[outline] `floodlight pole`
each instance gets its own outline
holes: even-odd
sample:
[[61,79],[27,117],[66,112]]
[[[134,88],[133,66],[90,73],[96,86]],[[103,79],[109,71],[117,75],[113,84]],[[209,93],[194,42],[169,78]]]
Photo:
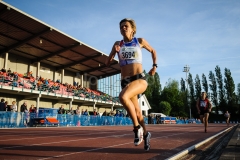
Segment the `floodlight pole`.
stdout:
[[[187,95],[187,106],[188,104],[188,73],[190,69],[191,68],[187,65],[186,65],[183,70],[183,72],[186,72],[186,79],[187,91],[186,89],[187,93],[186,91]],[[189,116],[191,120],[191,106],[189,106],[189,112],[190,116]]]

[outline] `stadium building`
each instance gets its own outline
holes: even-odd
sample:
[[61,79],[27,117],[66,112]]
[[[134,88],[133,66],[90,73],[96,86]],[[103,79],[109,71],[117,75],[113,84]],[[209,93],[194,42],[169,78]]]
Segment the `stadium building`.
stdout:
[[[106,108],[108,110],[122,109],[123,107],[120,103],[117,97],[120,91],[120,68],[117,60],[115,58],[110,67],[105,67],[104,63],[108,55],[64,33],[2,1],[0,1],[0,78],[0,97],[5,99],[10,105],[12,101],[17,101],[18,111],[20,111],[20,106],[26,101],[29,108],[32,103],[35,107],[52,108],[58,108],[63,104],[67,110],[71,108],[76,109],[79,105],[83,110],[87,109],[91,111],[96,108],[99,112],[104,112]],[[147,110],[151,108],[144,95],[140,102],[144,114],[147,115]]]

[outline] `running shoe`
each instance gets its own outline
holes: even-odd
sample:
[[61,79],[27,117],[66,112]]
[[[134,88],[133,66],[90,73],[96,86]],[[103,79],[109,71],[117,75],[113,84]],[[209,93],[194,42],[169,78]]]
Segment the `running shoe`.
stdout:
[[144,136],[144,149],[147,151],[149,151],[150,147],[150,140],[151,136],[150,132],[146,132],[148,133]]
[[143,129],[140,125],[136,127],[134,127],[133,131],[135,134],[134,142],[135,146],[137,146],[142,142],[143,138]]

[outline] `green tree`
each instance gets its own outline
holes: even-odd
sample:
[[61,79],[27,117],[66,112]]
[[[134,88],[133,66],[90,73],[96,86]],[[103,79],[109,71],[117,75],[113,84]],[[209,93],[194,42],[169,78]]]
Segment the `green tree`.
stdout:
[[192,77],[192,75],[193,74],[189,73],[188,80],[188,84],[190,92],[190,96],[191,100],[194,100],[195,98],[194,89],[194,85]]
[[190,72],[188,76],[189,93],[191,95],[188,95],[188,103],[191,105],[189,106],[191,109],[191,114],[195,117],[193,118],[197,118],[197,114],[196,103],[196,99],[194,89],[194,87],[192,75]]
[[187,98],[188,92],[186,88],[185,82],[183,78],[181,78],[181,83],[180,81],[181,85],[180,96],[183,101],[184,105],[184,109],[185,107],[184,112],[186,112],[184,113],[185,115],[186,118],[187,114],[185,114],[185,113],[188,113],[189,108],[188,103],[188,99]]
[[171,106],[168,102],[164,101],[161,101],[159,105],[160,107],[160,112],[166,115],[170,115],[171,110],[172,110]]
[[184,82],[183,78],[181,78],[181,83],[180,81],[181,85],[181,92],[185,92],[186,91],[185,80]]
[[224,81],[225,85],[224,86],[226,90],[226,94],[228,106],[226,109],[230,111],[232,113],[236,112],[235,111],[234,107],[236,104],[235,105],[236,96],[234,90],[235,92],[235,85],[233,79],[231,75],[231,73],[229,69],[225,68],[225,76]]
[[240,83],[238,83],[237,86],[237,100],[238,102],[236,103],[240,104]]
[[160,108],[159,109],[160,97],[161,89],[160,78],[157,72],[154,76],[149,76],[151,75],[146,74],[146,79],[148,83],[148,87],[144,93],[146,96],[152,108],[150,111],[159,112]]
[[240,119],[240,83],[238,83],[237,86],[237,96],[236,94],[237,99],[235,100],[237,100],[238,110],[238,122]]
[[208,95],[208,84],[207,79],[205,75],[206,74],[202,74],[202,85],[204,90]]
[[172,108],[170,115],[175,116],[185,116],[184,105],[184,104],[183,100],[181,96],[181,92],[179,90],[179,85],[178,81],[169,79],[166,85],[162,91],[161,97],[161,101],[165,101],[169,103],[171,103],[170,104]]
[[211,83],[210,85],[209,83],[210,90],[212,91],[211,98],[212,102],[216,108],[215,110],[217,115],[219,110],[218,107],[218,99],[217,88],[217,84],[214,73],[211,71],[209,73],[209,79]]
[[225,95],[225,91],[223,83],[223,79],[220,67],[218,66],[216,66],[215,70],[217,83],[218,85],[218,90],[219,104],[219,108],[220,110],[224,110],[224,108],[226,105]]
[[195,94],[198,99],[201,95],[201,90],[202,90],[201,88],[201,84],[200,79],[198,74],[197,73],[195,80],[195,87],[196,93]]

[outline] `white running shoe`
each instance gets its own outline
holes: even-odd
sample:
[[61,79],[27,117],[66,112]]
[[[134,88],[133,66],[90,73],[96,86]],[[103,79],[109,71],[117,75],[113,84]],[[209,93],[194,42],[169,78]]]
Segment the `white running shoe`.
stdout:
[[150,147],[150,140],[151,136],[150,132],[146,132],[148,133],[144,136],[144,149],[147,151],[149,151]]
[[135,126],[133,130],[135,134],[134,141],[134,145],[137,146],[142,142],[143,138],[143,129],[140,125],[136,127]]

